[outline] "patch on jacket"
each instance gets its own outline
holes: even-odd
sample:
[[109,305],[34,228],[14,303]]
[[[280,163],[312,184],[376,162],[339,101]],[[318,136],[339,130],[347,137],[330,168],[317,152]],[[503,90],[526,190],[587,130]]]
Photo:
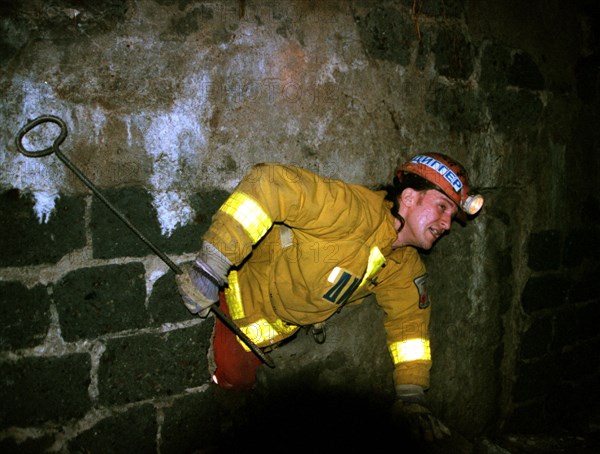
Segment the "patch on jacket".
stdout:
[[417,288],[419,296],[419,308],[424,309],[428,307],[430,303],[428,299],[425,285],[428,274],[425,274],[413,280]]
[[339,305],[343,305],[348,299],[360,284],[360,278],[353,275],[349,272],[339,267],[335,267],[332,271],[327,279],[329,283],[333,284],[323,296],[324,299],[332,303]]

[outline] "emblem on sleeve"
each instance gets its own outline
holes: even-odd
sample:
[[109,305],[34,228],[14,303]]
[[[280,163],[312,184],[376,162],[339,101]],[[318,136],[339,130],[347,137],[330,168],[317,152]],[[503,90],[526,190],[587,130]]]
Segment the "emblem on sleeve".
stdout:
[[427,273],[413,280],[417,289],[419,297],[419,301],[418,303],[420,309],[424,309],[428,307],[430,303],[428,299],[426,288],[425,284],[427,279]]

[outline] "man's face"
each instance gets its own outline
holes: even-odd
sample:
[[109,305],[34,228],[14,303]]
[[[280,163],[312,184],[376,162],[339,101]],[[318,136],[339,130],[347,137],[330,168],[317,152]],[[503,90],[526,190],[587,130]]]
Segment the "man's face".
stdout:
[[437,240],[450,230],[453,218],[456,214],[458,209],[456,205],[451,199],[441,192],[436,190],[430,190],[419,192],[412,189],[406,189],[402,194],[400,212],[406,222],[398,237],[402,239],[402,243],[411,245],[426,250],[430,249]]

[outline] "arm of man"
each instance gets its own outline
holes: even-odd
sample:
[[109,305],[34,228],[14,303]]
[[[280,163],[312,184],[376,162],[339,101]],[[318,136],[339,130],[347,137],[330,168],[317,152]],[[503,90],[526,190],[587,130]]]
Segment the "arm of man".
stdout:
[[415,437],[431,441],[450,434],[449,429],[431,413],[427,404],[425,392],[429,387],[429,371],[431,367],[431,357],[429,335],[430,308],[425,286],[426,270],[414,248],[402,248],[394,252],[381,278],[381,287],[376,292],[377,300],[386,315],[384,325],[386,330],[388,347],[394,364],[394,380],[397,399],[392,409],[394,418],[401,424],[409,428]]
[[[339,238],[340,232],[336,221],[342,222],[347,211],[361,209],[360,203],[353,203],[354,193],[348,189],[348,185],[340,181],[327,179],[304,169],[295,167],[275,164],[260,164],[253,167],[245,176],[231,195],[224,203],[213,217],[211,226],[203,237],[204,241],[213,245],[235,265],[240,264],[250,253],[253,247],[268,231],[274,223],[284,223],[291,227],[305,230],[318,229],[320,236],[325,237],[330,229],[332,237]],[[319,215],[325,210],[331,212],[327,218]]]

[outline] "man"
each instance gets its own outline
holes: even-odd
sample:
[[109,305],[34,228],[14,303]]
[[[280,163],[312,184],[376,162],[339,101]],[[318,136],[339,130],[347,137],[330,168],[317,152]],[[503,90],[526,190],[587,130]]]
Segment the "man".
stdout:
[[[398,398],[396,408],[428,436],[441,437],[448,430],[426,409],[424,392],[429,386],[430,352],[428,332],[430,309],[425,289],[426,271],[417,250],[428,250],[450,229],[453,219],[475,214],[483,204],[482,196],[471,195],[465,168],[443,153],[417,155],[398,169],[393,186],[386,191],[373,191],[361,186],[326,179],[301,168],[272,164],[254,166],[214,216],[196,261],[176,278],[186,306],[191,312],[205,316],[216,301],[247,336],[261,348],[271,349],[303,327],[321,324],[349,302],[358,302],[373,293],[385,313],[384,327],[394,368],[394,381]],[[215,366],[213,380],[222,388],[248,388],[254,384],[260,360],[237,341],[233,334],[217,320],[213,347]]]

